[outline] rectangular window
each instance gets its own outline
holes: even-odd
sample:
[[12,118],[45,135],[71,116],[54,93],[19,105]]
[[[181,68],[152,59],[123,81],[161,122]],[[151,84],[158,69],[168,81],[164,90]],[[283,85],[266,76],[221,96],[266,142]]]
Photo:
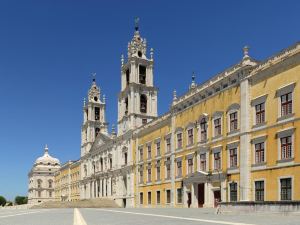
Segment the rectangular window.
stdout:
[[[148,170],[148,177],[147,181],[150,182],[151,182],[151,168],[148,168],[147,172]],[[151,164],[150,165],[151,167]]]
[[236,167],[237,165],[237,148],[234,148],[229,150],[230,158],[230,167]]
[[292,114],[292,92],[282,95],[281,96],[281,116],[286,116],[284,115]]
[[280,190],[281,196],[281,200],[292,200],[292,182],[291,178],[286,178],[284,179],[280,179],[281,191]]
[[177,148],[182,148],[182,133],[178,133],[177,136]]
[[166,199],[166,203],[169,204],[171,203],[171,191],[170,190],[166,190],[166,196],[167,194]]
[[179,188],[177,190],[177,203],[180,204],[182,203],[182,190],[183,189]]
[[221,118],[218,118],[214,120],[214,135],[217,136],[221,135]]
[[159,156],[161,155],[160,146],[160,142],[157,142],[156,145],[156,155]]
[[237,115],[238,113],[236,112],[234,112],[230,114],[230,131],[233,131],[238,129],[238,120]]
[[156,179],[159,180],[160,180],[161,175],[160,174],[160,166],[157,166],[156,169],[156,177],[157,175]]
[[204,119],[201,119],[200,125],[201,141],[206,141],[207,139],[207,123],[206,118],[202,118]]
[[52,191],[49,191],[49,196],[51,199],[52,195]]
[[140,192],[140,203],[142,206],[143,202],[143,192]]
[[290,136],[286,137],[284,137],[280,139],[281,141],[281,159],[288,159],[292,158],[292,137]]
[[139,153],[139,160],[142,161],[143,161],[143,148],[140,148]]
[[151,159],[151,145],[148,145],[147,148],[148,155],[148,159]]
[[151,192],[148,192],[148,204],[151,204]]
[[171,152],[171,140],[172,139],[168,138],[166,140],[166,151],[167,153]]
[[156,194],[156,198],[157,204],[160,204],[161,195],[160,197],[160,191],[157,191]]
[[194,173],[193,172],[193,159],[191,158],[192,159],[188,159],[188,174]]
[[265,158],[264,154],[265,156],[264,147],[264,142],[260,143],[255,144],[255,163],[261,163],[265,161],[264,156]]
[[192,145],[194,141],[193,130],[194,129],[189,129],[188,132],[188,145]]
[[143,183],[143,170],[140,169],[139,174],[139,182],[142,183]]
[[218,152],[214,153],[214,169],[217,170],[221,169],[221,152]]
[[127,163],[128,157],[127,152],[125,152],[124,155],[124,164],[127,165],[128,161]]
[[230,201],[233,202],[237,201],[237,183],[233,182],[234,183],[230,183]]
[[206,171],[206,153],[202,153],[204,154],[200,154],[200,170],[202,171]]
[[170,179],[171,175],[170,177],[171,173],[171,169],[170,160],[169,157],[166,162],[166,179]]
[[177,174],[176,173],[177,177],[181,177],[182,175],[182,161],[177,161],[177,172],[176,170]]
[[264,201],[264,181],[255,181],[255,201]]
[[255,106],[256,114],[256,124],[260,124],[265,122],[265,103],[262,103],[258,104]]

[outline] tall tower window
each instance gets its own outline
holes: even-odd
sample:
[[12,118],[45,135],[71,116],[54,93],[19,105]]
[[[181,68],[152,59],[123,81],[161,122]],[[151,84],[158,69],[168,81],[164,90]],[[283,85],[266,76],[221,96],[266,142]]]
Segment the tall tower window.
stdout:
[[128,113],[128,98],[126,98],[125,101],[125,115],[129,114]]
[[147,113],[147,99],[146,95],[142,94],[140,97],[140,112],[143,113]]
[[126,84],[129,85],[130,79],[130,73],[128,68],[126,71]]
[[98,128],[95,128],[95,137],[97,137],[100,132],[100,128],[96,127]]
[[95,107],[95,119],[96,121],[100,120],[100,108],[99,107]]
[[139,65],[139,82],[142,84],[146,84],[146,67],[141,65]]

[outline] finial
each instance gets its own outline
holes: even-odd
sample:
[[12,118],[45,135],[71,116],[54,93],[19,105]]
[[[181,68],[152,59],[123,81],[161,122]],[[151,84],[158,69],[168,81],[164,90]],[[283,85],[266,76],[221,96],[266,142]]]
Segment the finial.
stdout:
[[154,49],[152,47],[150,50],[150,59],[153,59]]
[[107,95],[103,94],[103,101],[104,105],[106,101],[106,96]]
[[136,17],[135,20],[135,31],[138,31],[139,29],[139,17]]
[[83,105],[85,108],[86,104],[86,98],[84,98],[83,101]]
[[175,89],[174,88],[173,95],[173,101],[176,101],[177,99],[177,93]]
[[196,87],[195,78],[195,72],[193,72],[192,75],[192,82],[190,88],[191,89],[195,88]]
[[124,63],[124,56],[125,55],[121,54],[121,64],[123,67]]
[[48,147],[46,143],[45,147],[44,151],[46,152],[44,153],[48,153]]
[[91,74],[93,78],[92,79],[93,82],[97,81],[96,80],[96,74],[97,73],[93,72]]
[[248,56],[249,51],[249,47],[246,45],[245,47],[244,45],[243,51],[243,55],[244,53],[243,59],[249,58],[249,54]]

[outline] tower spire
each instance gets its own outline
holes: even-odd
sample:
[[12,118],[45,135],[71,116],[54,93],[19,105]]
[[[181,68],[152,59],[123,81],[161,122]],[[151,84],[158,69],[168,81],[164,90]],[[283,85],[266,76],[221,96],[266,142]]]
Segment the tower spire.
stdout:
[[135,31],[139,31],[139,17],[135,17]]

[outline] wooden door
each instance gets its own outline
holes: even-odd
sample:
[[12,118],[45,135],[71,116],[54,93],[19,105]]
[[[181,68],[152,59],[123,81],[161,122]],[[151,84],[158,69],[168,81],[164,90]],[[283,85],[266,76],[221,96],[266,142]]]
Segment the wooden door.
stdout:
[[205,201],[204,197],[205,191],[204,183],[200,183],[199,185],[198,183],[198,207],[201,208],[202,208],[204,204],[204,199]]

